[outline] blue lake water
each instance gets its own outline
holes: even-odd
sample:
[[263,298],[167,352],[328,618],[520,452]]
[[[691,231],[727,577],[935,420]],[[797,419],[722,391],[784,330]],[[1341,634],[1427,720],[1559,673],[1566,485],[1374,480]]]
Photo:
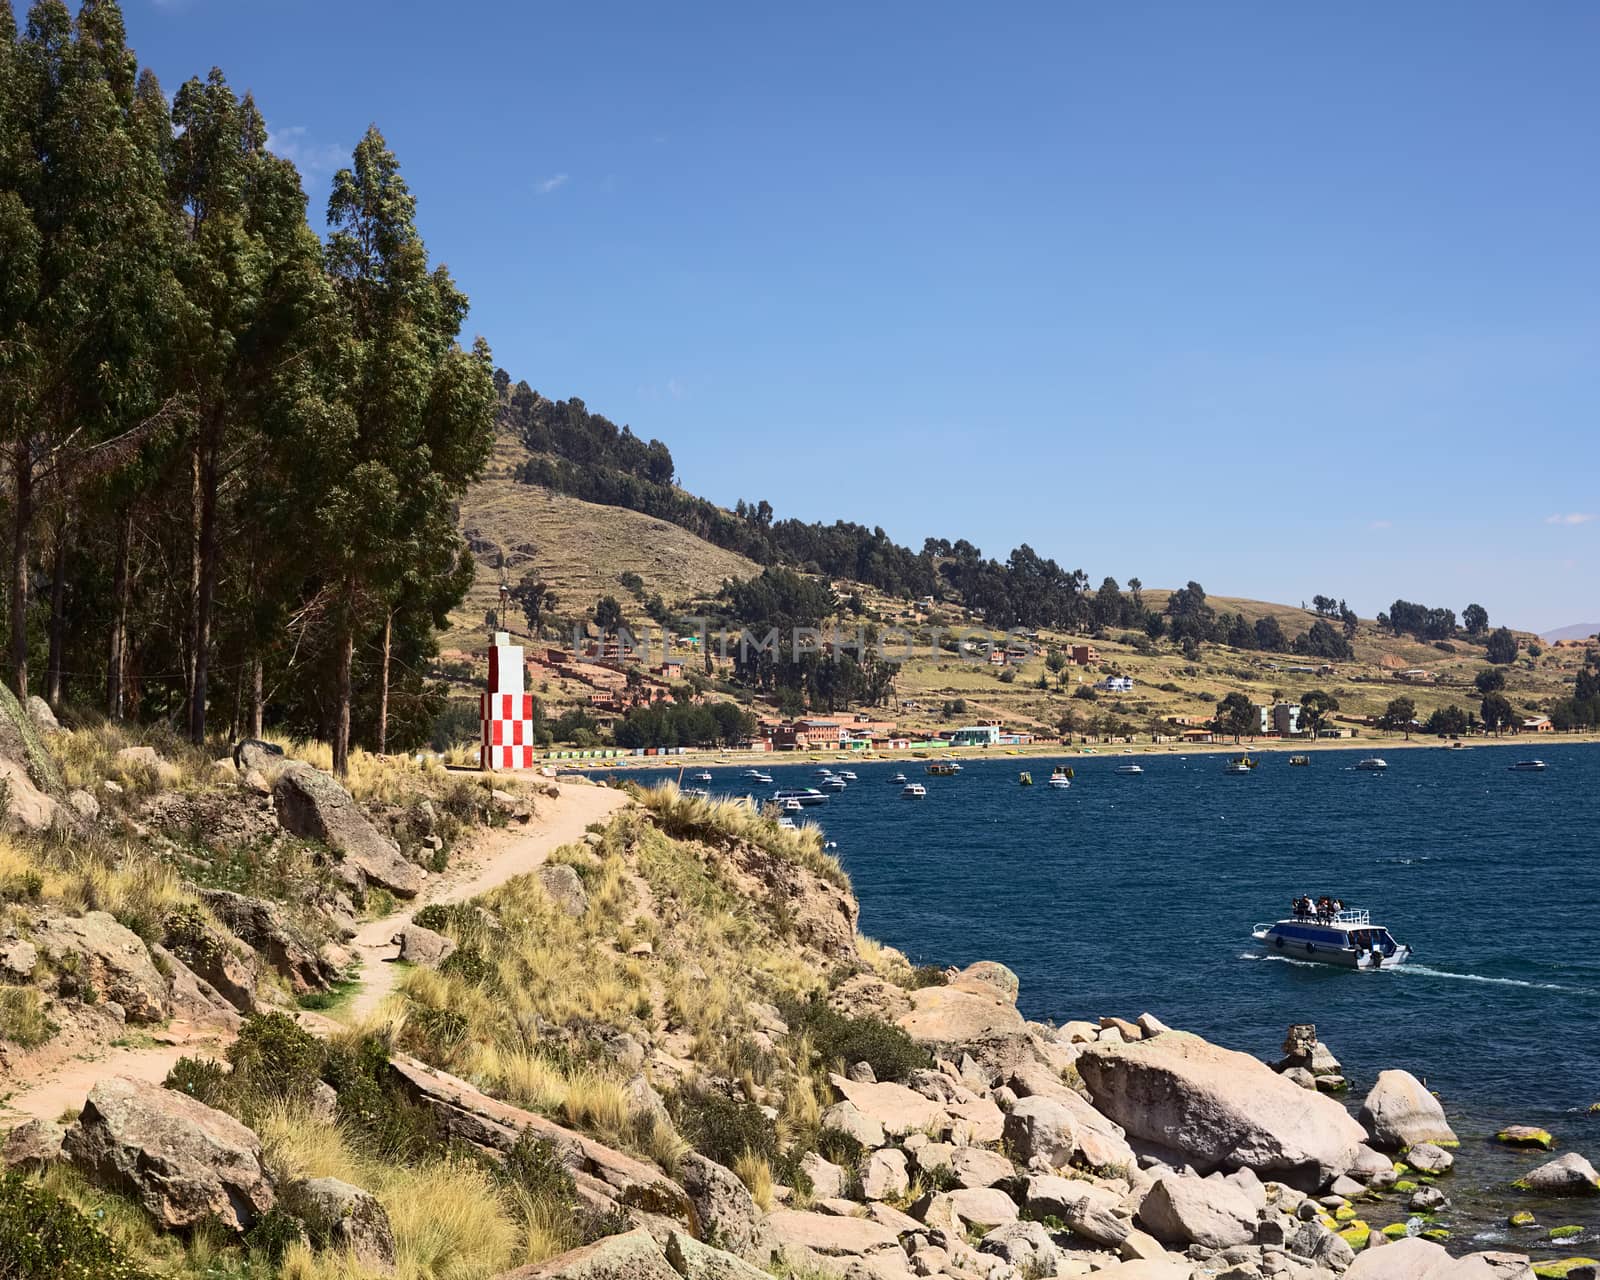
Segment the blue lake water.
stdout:
[[[1309,1021],[1346,1067],[1353,1108],[1380,1069],[1403,1066],[1440,1094],[1464,1142],[1461,1185],[1499,1186],[1537,1160],[1490,1146],[1485,1137],[1508,1122],[1542,1124],[1570,1148],[1600,1162],[1600,1118],[1586,1110],[1600,1099],[1600,846],[1593,809],[1600,798],[1600,747],[1525,741],[1509,747],[1391,750],[1381,775],[1353,770],[1363,751],[1318,751],[1307,768],[1291,768],[1287,751],[1268,753],[1250,776],[1226,776],[1220,755],[1141,755],[1142,777],[1113,773],[1128,756],[1074,757],[1074,785],[1065,793],[1045,787],[1049,764],[1008,756],[970,762],[956,778],[927,777],[922,762],[851,764],[860,780],[805,815],[835,840],[862,905],[861,929],[924,962],[961,965],[980,958],[1002,960],[1019,974],[1024,1014],[1043,1021],[1152,1012],[1174,1025],[1267,1059],[1278,1057],[1287,1025]],[[1266,956],[1250,938],[1251,924],[1285,916],[1292,896],[1304,893],[1366,907],[1417,955],[1408,968],[1360,973]],[[888,779],[898,770],[928,786],[925,800],[906,800]],[[777,785],[809,785],[814,765],[773,767]],[[1590,1222],[1589,1249],[1600,1225],[1592,1204],[1544,1221]],[[1510,773],[1508,764],[1536,753],[1549,763],[1542,774]],[[716,771],[715,791],[742,790],[736,770]],[[1474,1228],[1483,1232],[1494,1210],[1484,1206]],[[1036,785],[1017,785],[1024,767]]]

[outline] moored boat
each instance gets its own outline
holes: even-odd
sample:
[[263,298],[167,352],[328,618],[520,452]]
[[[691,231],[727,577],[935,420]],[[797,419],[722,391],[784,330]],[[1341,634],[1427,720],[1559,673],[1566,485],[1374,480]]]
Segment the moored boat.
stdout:
[[893,784],[905,785],[907,781],[906,775],[902,772],[897,772],[890,777],[889,782]]
[[827,797],[823,792],[814,788],[784,788],[773,793],[773,800],[787,807],[788,802],[793,801],[802,807],[826,803]]
[[1030,772],[1024,771],[1019,774],[1019,783],[1021,786],[1030,787],[1034,784]]
[[1257,762],[1247,755],[1234,758],[1225,764],[1224,770],[1226,774],[1238,776],[1250,774],[1255,768]]
[[1290,757],[1288,762],[1290,766],[1297,767],[1307,767],[1311,763],[1309,755],[1301,754],[1297,754]]
[[911,782],[906,784],[902,792],[902,796],[906,798],[925,798],[927,794],[927,790],[925,786],[918,782]]
[[1292,958],[1357,969],[1375,969],[1400,965],[1410,960],[1414,952],[1410,946],[1397,942],[1386,928],[1372,924],[1368,909],[1348,909],[1325,915],[1299,915],[1268,924],[1256,924],[1251,935],[1268,952]]
[[931,776],[953,776],[960,771],[961,766],[953,762],[937,761],[926,765],[926,773]]
[[1547,767],[1546,763],[1538,759],[1519,761],[1509,766],[1510,771],[1523,772],[1537,772],[1544,771]]
[[821,780],[818,785],[820,789],[826,792],[837,792],[845,790],[847,786],[845,779],[836,775],[832,775]]
[[691,775],[691,780],[697,783],[710,783],[714,780],[710,771],[700,770]]
[[1144,771],[1141,765],[1134,764],[1126,764],[1117,767],[1114,772],[1118,774],[1127,776],[1142,775]]
[[1381,757],[1372,756],[1361,759],[1354,767],[1357,771],[1381,772],[1387,769],[1387,762]]

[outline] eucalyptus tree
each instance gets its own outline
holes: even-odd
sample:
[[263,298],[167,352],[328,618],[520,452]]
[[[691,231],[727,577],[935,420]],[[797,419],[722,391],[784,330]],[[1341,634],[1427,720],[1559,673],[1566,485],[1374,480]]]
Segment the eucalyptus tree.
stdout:
[[[326,260],[348,324],[350,362],[348,394],[354,433],[343,445],[323,505],[321,550],[335,589],[333,757],[336,772],[346,772],[351,733],[352,669],[356,636],[374,626],[381,634],[380,692],[375,738],[380,748],[386,745],[388,677],[396,611],[438,579],[443,561],[452,560],[446,576],[458,582],[464,574],[450,505],[481,470],[492,446],[495,394],[488,348],[480,339],[468,353],[456,342],[468,303],[443,266],[430,270],[425,247],[415,225],[415,201],[400,173],[397,159],[374,125],[356,147],[351,166],[336,173],[328,206]],[[440,550],[456,550],[454,557],[435,557]]]

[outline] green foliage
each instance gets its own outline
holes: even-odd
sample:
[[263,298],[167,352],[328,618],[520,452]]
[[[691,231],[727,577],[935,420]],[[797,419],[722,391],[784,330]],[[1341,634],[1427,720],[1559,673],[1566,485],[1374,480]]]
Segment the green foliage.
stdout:
[[59,1028],[45,1015],[40,993],[36,988],[0,986],[0,1041],[6,1041],[26,1049],[36,1047],[48,1041]]
[[553,1203],[576,1204],[576,1184],[562,1157],[561,1152],[553,1140],[535,1135],[531,1129],[524,1129],[519,1134],[516,1142],[492,1168],[500,1180],[525,1192],[534,1199]]
[[948,976],[946,970],[939,965],[920,965],[913,968],[910,977],[904,985],[906,990],[917,990],[927,987],[948,985]]
[[148,1273],[131,1260],[115,1242],[66,1200],[47,1190],[27,1175],[14,1171],[0,1177],[0,1280],[152,1280]]
[[250,1251],[273,1265],[279,1264],[288,1248],[305,1237],[305,1228],[299,1219],[276,1205],[255,1220],[245,1234],[245,1244]]
[[1508,628],[1502,627],[1490,634],[1486,648],[1486,656],[1491,663],[1502,665],[1513,663],[1516,659],[1518,651],[1518,643],[1514,634]]
[[866,1150],[863,1143],[852,1134],[838,1128],[826,1127],[818,1132],[815,1143],[816,1151],[831,1162],[846,1168],[854,1168]]
[[234,1078],[257,1093],[276,1099],[302,1099],[308,1097],[320,1076],[326,1054],[324,1043],[299,1025],[292,1015],[281,1011],[264,1014],[253,1013],[246,1016],[237,1038],[227,1051]]
[[338,1092],[338,1117],[362,1147],[383,1158],[399,1161],[414,1161],[443,1147],[435,1120],[426,1108],[411,1101],[389,1072],[390,1045],[385,1037],[372,1033],[352,1042],[336,1042],[329,1046],[323,1076]]
[[849,1065],[862,1061],[869,1063],[878,1081],[904,1081],[913,1071],[932,1066],[932,1060],[926,1050],[917,1045],[903,1029],[874,1017],[850,1017],[834,1009],[816,996],[807,1001],[788,1000],[779,1006],[792,1033],[808,1033],[823,1062]]
[[772,1123],[756,1104],[735,1100],[713,1090],[684,1084],[667,1098],[669,1111],[679,1132],[697,1151],[720,1164],[731,1167],[738,1158],[746,1152],[771,1159],[777,1156],[777,1141]]
[[235,1083],[228,1070],[223,1065],[212,1060],[184,1057],[177,1060],[164,1081],[164,1087],[186,1094],[215,1109],[227,1110],[236,1105]]

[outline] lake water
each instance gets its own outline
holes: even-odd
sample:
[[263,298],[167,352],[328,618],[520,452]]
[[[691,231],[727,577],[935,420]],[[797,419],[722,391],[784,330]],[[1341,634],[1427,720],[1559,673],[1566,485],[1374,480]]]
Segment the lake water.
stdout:
[[[1307,768],[1290,768],[1287,751],[1266,753],[1250,776],[1226,776],[1220,756],[1140,755],[1143,776],[1116,775],[1126,756],[1073,757],[1076,780],[1065,793],[1044,787],[1050,764],[1008,756],[969,762],[956,778],[925,777],[923,762],[852,764],[860,780],[807,814],[835,840],[862,905],[861,929],[924,962],[961,965],[982,958],[1001,960],[1019,973],[1024,1014],[1050,1021],[1152,1012],[1170,1024],[1269,1060],[1277,1057],[1288,1025],[1308,1021],[1345,1066],[1352,1110],[1381,1068],[1405,1067],[1439,1093],[1462,1140],[1447,1224],[1474,1238],[1501,1238],[1494,1225],[1518,1197],[1503,1185],[1542,1158],[1503,1150],[1487,1140],[1498,1127],[1522,1121],[1551,1129],[1561,1146],[1600,1161],[1600,1051],[1600,847],[1594,812],[1600,797],[1600,747],[1524,741],[1511,747],[1390,750],[1384,774],[1353,770],[1363,751],[1318,751]],[[1285,916],[1292,896],[1340,896],[1415,948],[1415,962],[1399,969],[1360,973],[1266,956],[1250,938],[1251,924]],[[1583,1222],[1590,1232],[1557,1253],[1600,1250],[1600,1213],[1592,1202],[1539,1208],[1542,1226]],[[926,800],[906,800],[888,779],[898,770],[928,786]],[[814,765],[772,768],[778,785],[809,785]],[[1550,766],[1541,774],[1511,773],[1508,765],[1537,752]],[[735,770],[717,771],[715,791],[742,789]],[[1017,785],[1024,767],[1036,785]]]

